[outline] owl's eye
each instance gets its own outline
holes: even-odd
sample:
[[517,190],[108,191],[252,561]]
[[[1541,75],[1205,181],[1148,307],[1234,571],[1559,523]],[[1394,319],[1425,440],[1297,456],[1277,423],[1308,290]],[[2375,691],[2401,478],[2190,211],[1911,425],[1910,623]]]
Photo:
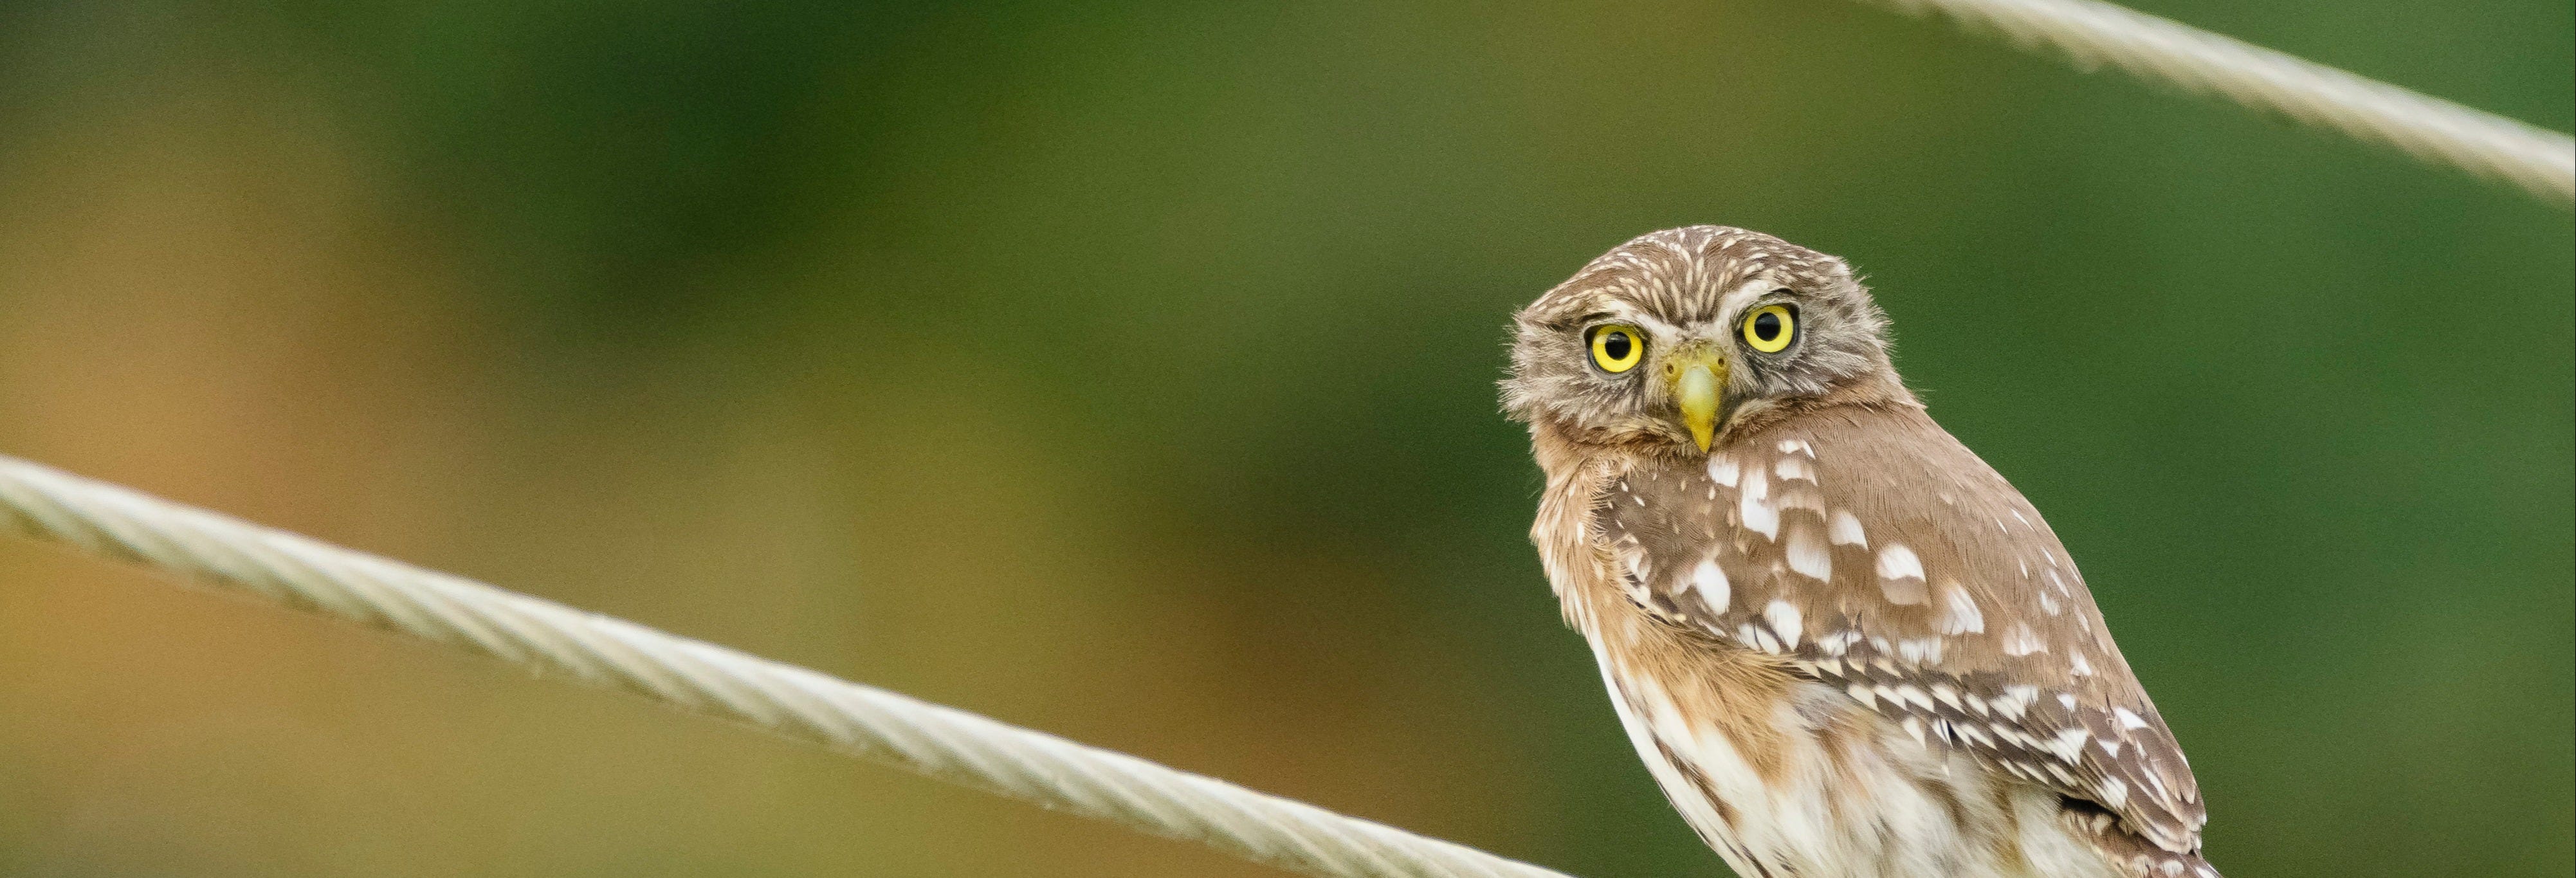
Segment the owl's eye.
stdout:
[[1773,304],[1756,310],[1747,316],[1742,327],[1742,336],[1748,346],[1761,353],[1776,353],[1786,348],[1795,336],[1795,318],[1788,306]]
[[1644,346],[1642,333],[1634,327],[1623,325],[1606,325],[1592,330],[1590,347],[1593,360],[1598,367],[1609,373],[1621,373],[1629,370],[1641,362]]

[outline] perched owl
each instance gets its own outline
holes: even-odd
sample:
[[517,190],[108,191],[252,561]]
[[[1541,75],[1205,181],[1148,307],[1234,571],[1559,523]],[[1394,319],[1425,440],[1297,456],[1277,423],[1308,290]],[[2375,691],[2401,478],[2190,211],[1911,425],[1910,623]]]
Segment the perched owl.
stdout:
[[1640,236],[1599,258],[1519,313],[1505,408],[1529,427],[1546,483],[1533,536],[1567,621],[1589,640],[1625,731],[1676,809],[1745,878],[2217,878],[2200,853],[2204,808],[2183,754],[2118,650],[2074,564],[2036,509],[1992,469],[1929,418],[1891,366],[1884,315],[1843,261],[1754,231],[1701,225]]

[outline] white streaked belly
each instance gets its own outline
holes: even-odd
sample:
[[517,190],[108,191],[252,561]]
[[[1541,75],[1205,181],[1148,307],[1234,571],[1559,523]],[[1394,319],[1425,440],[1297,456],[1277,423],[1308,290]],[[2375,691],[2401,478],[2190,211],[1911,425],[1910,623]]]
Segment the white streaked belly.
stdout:
[[2066,832],[2055,795],[1990,773],[1966,754],[1927,747],[1833,689],[1803,681],[1770,712],[1787,748],[1777,779],[1766,781],[1713,724],[1687,717],[1660,680],[1618,672],[1597,637],[1590,637],[1615,709],[1641,758],[1682,817],[1744,878],[2113,878],[2117,873]]

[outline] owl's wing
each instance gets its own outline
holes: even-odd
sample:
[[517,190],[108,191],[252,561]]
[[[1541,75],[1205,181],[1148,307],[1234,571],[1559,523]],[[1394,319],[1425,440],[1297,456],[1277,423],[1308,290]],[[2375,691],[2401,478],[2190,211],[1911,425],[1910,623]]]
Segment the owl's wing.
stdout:
[[1625,474],[1599,499],[1598,520],[1612,562],[1633,599],[1652,613],[1742,646],[1789,658],[1802,673],[1844,691],[1922,740],[1966,749],[2005,772],[2100,808],[2102,830],[2111,819],[2165,852],[2197,852],[2206,812],[2180,749],[2121,656],[2064,547],[2023,497],[1987,465],[1916,409],[1827,409],[1793,418],[1721,448],[1702,465],[1642,466]]

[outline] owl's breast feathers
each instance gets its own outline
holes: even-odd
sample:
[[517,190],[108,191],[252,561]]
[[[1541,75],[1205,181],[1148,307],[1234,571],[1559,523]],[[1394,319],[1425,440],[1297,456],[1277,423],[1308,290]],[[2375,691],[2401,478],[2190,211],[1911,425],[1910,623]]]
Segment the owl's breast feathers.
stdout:
[[[1898,726],[1923,746],[1971,753],[1980,764],[2066,797],[2077,818],[2112,857],[2163,875],[2165,863],[2190,863],[2198,872],[2204,807],[2181,751],[2120,654],[2073,563],[2035,509],[2004,479],[1915,407],[1842,407],[1807,412],[1733,438],[1703,459],[1648,454],[1595,456],[1581,462],[1589,477],[1551,480],[1559,488],[1585,482],[1588,509],[1559,511],[1576,519],[1594,571],[1562,570],[1578,559],[1549,557],[1551,570],[1614,591],[1659,623],[1691,633],[1709,655],[1748,650],[1845,695]],[[1572,613],[1582,596],[1564,595]]]

